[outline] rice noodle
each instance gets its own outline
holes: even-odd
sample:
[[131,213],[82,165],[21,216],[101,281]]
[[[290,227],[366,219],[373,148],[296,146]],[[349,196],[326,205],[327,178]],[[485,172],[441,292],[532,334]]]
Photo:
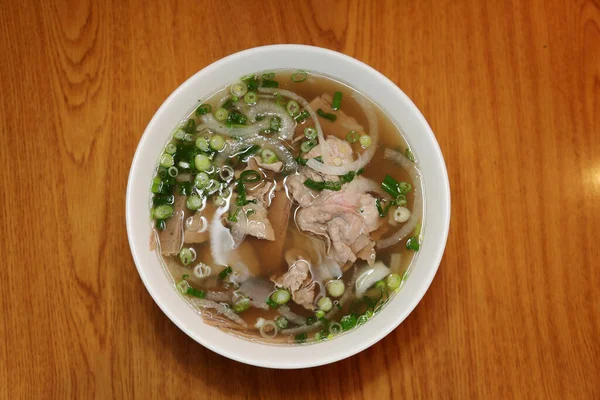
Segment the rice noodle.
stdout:
[[[266,320],[261,324],[259,328],[260,333],[263,338],[272,339],[276,337],[278,332],[278,330],[277,326],[274,321],[270,320]],[[271,327],[272,334],[269,334],[266,330],[267,327]]]
[[323,163],[327,164],[329,159],[328,146],[325,140],[323,132],[317,115],[311,107],[308,101],[293,92],[276,88],[259,88],[259,92],[265,93],[278,94],[293,100],[297,102],[308,112],[314,123],[314,126],[317,132],[318,136],[318,140],[322,150]]
[[273,138],[267,138],[259,135],[255,135],[243,139],[239,141],[232,141],[226,148],[216,156],[215,163],[217,165],[223,165],[228,157],[235,155],[242,152],[252,145],[257,145],[262,147],[269,148],[275,152],[278,157],[285,165],[285,171],[290,172],[297,169],[297,163],[294,157],[282,142]]
[[284,317],[289,321],[297,325],[305,325],[306,323],[306,318],[292,312],[288,306],[280,306],[277,311]]
[[348,164],[340,166],[333,166],[327,165],[325,158],[327,151],[320,142],[322,151],[323,163],[313,159],[308,160],[307,165],[308,166],[318,172],[330,175],[344,175],[351,171],[356,171],[364,167],[370,162],[376,151],[378,146],[379,140],[378,125],[375,110],[368,100],[356,92],[355,91],[352,95],[362,108],[365,113],[369,126],[369,132],[372,142],[363,154],[359,155],[357,159]]
[[281,119],[281,130],[279,137],[283,139],[288,140],[292,138],[296,125],[296,121],[288,114],[284,108],[272,102],[260,100],[251,108],[247,111],[247,116],[253,120],[259,115],[276,116]]
[[226,317],[232,321],[247,328],[246,322],[228,306],[223,304],[217,303],[214,301],[204,299],[194,298],[189,301],[198,307],[203,308],[207,308],[216,310],[218,314],[220,314]]
[[412,208],[410,217],[399,230],[390,236],[377,242],[376,247],[378,249],[383,249],[393,245],[404,239],[407,235],[413,231],[418,222],[423,210],[422,185],[421,175],[415,163],[411,161],[401,153],[390,149],[385,149],[384,158],[394,161],[408,172],[412,181],[414,193],[414,203]]

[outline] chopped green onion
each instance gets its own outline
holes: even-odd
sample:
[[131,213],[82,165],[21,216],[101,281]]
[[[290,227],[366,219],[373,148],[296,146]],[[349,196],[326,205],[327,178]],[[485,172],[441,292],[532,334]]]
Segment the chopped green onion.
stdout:
[[299,123],[303,123],[304,121],[310,117],[310,113],[306,110],[302,110],[298,115],[294,117],[298,124]]
[[246,80],[247,86],[249,91],[256,91],[259,87],[259,80],[254,77],[256,76],[253,76],[247,79],[244,79],[245,82]]
[[199,154],[195,156],[194,161],[195,166],[197,170],[201,171],[205,171],[211,168],[211,161],[209,157],[203,154]]
[[410,210],[404,207],[398,207],[394,212],[394,213],[393,217],[395,221],[399,223],[403,223],[407,221],[410,217],[411,213]]
[[155,208],[154,213],[156,219],[165,219],[171,216],[172,215],[174,210],[172,206],[168,205],[162,205]]
[[409,238],[406,243],[406,248],[410,250],[417,251],[419,251],[420,247],[419,241],[418,237],[414,236],[410,238]]
[[212,107],[208,104],[202,104],[196,109],[195,113],[199,116],[204,115],[210,112],[211,112]]
[[217,121],[223,121],[227,119],[229,114],[229,112],[224,108],[220,108],[216,111],[214,116]]
[[386,288],[386,283],[382,280],[380,280],[376,282],[374,286],[376,286],[374,287],[381,290],[385,290]]
[[153,196],[152,203],[153,207],[157,207],[157,206],[166,204],[170,205],[174,204],[174,199],[176,198],[172,195],[163,195],[157,194]]
[[224,138],[220,135],[215,135],[210,138],[210,146],[213,150],[217,151],[221,151],[225,146],[225,142]]
[[315,315],[318,319],[326,317],[325,316],[325,312],[322,310],[317,310],[315,313]]
[[166,222],[165,221],[161,219],[157,219],[155,223],[155,227],[158,231],[162,231],[165,230],[166,226]]
[[246,116],[240,112],[236,110],[232,110],[229,114],[227,118],[227,122],[230,126],[234,127],[238,125],[242,125],[246,124],[247,120]]
[[165,149],[165,153],[172,155],[175,154],[177,150],[177,146],[173,143],[169,143],[166,147]]
[[179,258],[182,264],[185,266],[189,265],[194,259],[195,258],[194,254],[193,249],[189,248],[182,248],[179,253]]
[[186,123],[184,130],[187,133],[192,133],[195,131],[196,125],[195,120],[192,118],[190,118]]
[[322,310],[326,312],[330,311],[333,307],[333,304],[330,298],[328,297],[322,297],[318,300],[317,305],[321,311]]
[[195,144],[196,147],[201,150],[207,152],[210,150],[209,142],[206,138],[200,137],[196,139]]
[[312,140],[317,138],[317,132],[315,128],[313,127],[306,127],[304,130],[304,135],[307,139]]
[[342,326],[338,323],[332,323],[329,328],[329,329],[331,333],[330,335],[331,337],[328,336],[328,339],[330,339],[334,336],[342,332]]
[[414,162],[415,160],[414,156],[411,150],[407,147],[405,151],[406,156],[410,161]]
[[247,104],[252,105],[256,103],[258,99],[257,93],[250,91],[244,95],[244,102]]
[[397,274],[394,273],[389,275],[386,279],[386,284],[389,291],[393,291],[399,288],[402,278]]
[[199,196],[195,194],[191,194],[186,200],[186,207],[190,210],[195,211],[201,208],[203,203],[203,199]]
[[411,191],[412,187],[413,186],[409,183],[405,182],[399,182],[398,188],[402,194],[405,194]]
[[289,115],[293,117],[297,116],[300,112],[300,108],[299,104],[295,101],[294,100],[290,100],[287,104],[286,109]]
[[342,317],[340,321],[340,326],[341,324],[343,331],[347,331],[355,327],[357,323],[357,318],[354,314],[350,314]]
[[307,153],[308,152],[314,147],[317,145],[317,141],[313,139],[314,140],[309,140],[302,143],[300,147],[300,148],[303,153]]
[[206,293],[202,290],[198,290],[192,287],[190,287],[187,292],[186,294],[190,295],[194,297],[201,298],[201,299],[205,297]]
[[348,142],[352,144],[358,142],[360,135],[355,131],[350,131],[347,135],[346,139]]
[[372,310],[367,310],[364,315],[368,318],[372,318],[374,314]]
[[298,164],[302,166],[306,166],[306,165],[308,161],[309,160],[302,157],[304,156],[300,155],[295,159]]
[[160,165],[167,168],[174,165],[174,159],[172,155],[168,154],[163,154],[160,159]]
[[287,290],[283,289],[279,289],[272,293],[270,297],[276,304],[281,305],[285,304],[291,299],[291,295],[290,294]]
[[208,183],[210,179],[208,175],[204,172],[199,172],[195,177],[195,183],[194,181],[195,186],[199,189],[203,189]]
[[372,142],[372,140],[370,136],[368,135],[361,135],[359,139],[360,145],[364,148],[371,146]]
[[302,70],[298,70],[298,71],[291,75],[291,80],[294,82],[302,82],[306,80],[307,78],[307,74],[306,72]]
[[262,75],[262,79],[271,79],[275,77],[275,73],[273,72],[269,72],[271,73],[265,73]]
[[228,275],[232,273],[232,268],[229,266],[226,267],[226,268],[219,273],[219,278],[222,280],[224,280]]
[[380,217],[385,217],[387,214],[390,206],[389,205],[384,209],[381,204],[381,201],[378,197],[375,201],[376,206],[378,213]]
[[368,320],[368,317],[366,315],[362,315],[358,317],[357,321],[356,326],[361,326],[365,324]]
[[327,291],[329,295],[336,298],[342,296],[345,290],[345,286],[343,281],[341,280],[330,280],[326,286]]
[[319,191],[326,189],[334,191],[338,191],[341,189],[342,183],[338,181],[337,182],[333,181],[320,181],[322,182],[315,181],[310,178],[303,182],[305,186],[311,189]]
[[273,131],[279,131],[281,127],[281,118],[276,116],[274,117],[272,117],[270,121],[270,130]]
[[219,207],[223,206],[226,202],[226,200],[221,196],[215,196],[213,199],[214,204],[218,207]]
[[260,181],[262,178],[261,174],[258,171],[250,169],[251,170],[246,170],[241,173],[240,176],[239,180],[244,183],[251,183]]
[[397,197],[402,194],[399,188],[399,183],[394,178],[389,175],[386,175],[380,187],[394,198],[398,198]]
[[219,191],[220,183],[215,179],[210,179],[205,189],[206,192],[210,195],[214,194],[218,189]]
[[316,111],[319,116],[332,122],[335,122],[337,118],[337,117],[335,114],[327,113],[320,108]]
[[285,329],[288,325],[288,321],[285,317],[281,316],[275,319],[275,323],[279,329]]
[[243,297],[237,301],[233,306],[233,310],[238,314],[249,309],[251,305],[251,303],[250,299],[246,297]]
[[271,308],[277,308],[279,305],[270,297],[268,297],[266,301],[266,304]]
[[182,294],[187,294],[188,291],[191,287],[187,281],[187,280],[184,279],[179,282],[176,285],[177,290]]
[[363,174],[365,170],[364,168],[360,168],[360,169],[356,171],[356,175],[361,175]]
[[393,202],[395,204],[401,206],[406,206],[407,204],[407,200],[405,195],[404,194],[400,194]]
[[184,130],[180,128],[174,133],[173,137],[176,139],[181,140],[185,137],[186,133]]
[[269,149],[263,149],[261,153],[261,158],[264,164],[271,164],[277,161],[278,160],[277,156],[274,151],[273,151]]
[[262,82],[261,86],[267,88],[278,88],[279,85],[277,81],[275,80],[267,79],[263,79]]
[[193,186],[192,182],[178,182],[176,185],[176,190],[178,194],[182,195],[187,196],[191,195]]
[[341,106],[342,97],[342,93],[338,91],[337,90],[334,94],[331,107],[334,110],[339,110],[339,109]]
[[238,206],[233,213],[233,215],[230,211],[228,218],[229,221],[232,222],[238,222],[237,216],[239,213],[240,209],[241,210]]
[[346,174],[339,177],[341,183],[348,183],[353,181],[356,175],[356,172],[352,171],[351,171]]
[[306,333],[302,333],[295,336],[295,341],[298,343],[303,343],[305,342],[307,338],[307,334]]
[[233,84],[230,86],[230,92],[235,96],[239,98],[239,97],[243,97],[248,91],[248,87],[242,82],[238,82]]
[[174,166],[172,166],[168,168],[168,175],[172,177],[176,177],[178,174],[178,169]]

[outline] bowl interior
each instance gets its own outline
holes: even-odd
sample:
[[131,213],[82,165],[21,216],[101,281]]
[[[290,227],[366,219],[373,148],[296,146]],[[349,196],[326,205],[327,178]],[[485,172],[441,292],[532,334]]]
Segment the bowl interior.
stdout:
[[[343,54],[315,47],[295,45],[277,45],[256,48],[237,53],[213,63],[182,84],[163,104],[149,123],[139,144],[131,166],[127,191],[126,213],[129,242],[138,271],[148,291],[165,314],[181,329],[192,338],[206,347],[229,358],[252,365],[275,368],[301,368],[331,363],[350,356],[379,341],[405,319],[424,295],[438,268],[444,249],[448,232],[450,212],[450,196],[447,173],[442,155],[433,133],[422,115],[406,95],[388,79],[367,65]],[[417,155],[423,178],[424,203],[423,244],[407,281],[403,288],[377,316],[361,327],[331,341],[311,345],[309,353],[304,346],[272,346],[241,339],[204,324],[200,316],[178,295],[156,256],[149,248],[150,227],[149,218],[150,185],[154,168],[162,149],[174,127],[197,102],[233,80],[250,72],[281,68],[310,70],[332,76],[349,84],[375,101],[402,130]]]

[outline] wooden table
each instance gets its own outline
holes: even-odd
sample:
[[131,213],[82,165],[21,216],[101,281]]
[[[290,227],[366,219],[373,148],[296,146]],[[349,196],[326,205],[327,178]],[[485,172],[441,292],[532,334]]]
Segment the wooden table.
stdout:
[[[132,398],[186,398],[337,399],[600,398],[600,4],[597,0],[457,1],[452,0],[329,2],[240,1],[120,2],[44,2],[3,0],[0,4],[0,78],[1,176],[0,359],[0,399]],[[139,138],[156,109],[179,84],[211,62],[242,49],[273,43],[304,43],[341,51],[373,66],[398,84],[413,100],[431,124],[447,161],[453,200],[451,230],[443,262],[429,291],[411,316],[384,340],[358,355],[332,365],[301,371],[276,371],[242,365],[210,352],[189,338],[164,316],[144,289],[131,257],[125,230],[124,199],[129,167]]]

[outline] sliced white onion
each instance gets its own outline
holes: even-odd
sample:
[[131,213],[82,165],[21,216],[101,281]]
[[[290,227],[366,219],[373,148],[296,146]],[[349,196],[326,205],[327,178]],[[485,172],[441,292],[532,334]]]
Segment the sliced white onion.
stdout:
[[311,107],[308,101],[296,94],[290,91],[273,88],[259,88],[259,92],[265,93],[278,94],[293,100],[297,102],[308,112],[314,123],[314,126],[316,130],[318,135],[319,143],[321,145],[323,162],[325,164],[327,164],[329,159],[328,146],[325,140],[323,132],[317,115]]
[[331,175],[344,175],[351,171],[356,171],[364,167],[370,162],[376,151],[378,146],[379,140],[378,125],[375,110],[368,100],[357,92],[354,92],[352,96],[364,110],[369,126],[369,132],[372,142],[371,144],[363,154],[359,155],[357,159],[350,163],[342,166],[329,166],[325,160],[326,151],[322,150],[323,159],[323,163],[319,162],[314,159],[308,159],[307,166],[321,173]]
[[[261,325],[259,328],[259,331],[262,337],[269,339],[273,339],[277,336],[278,330],[277,326],[274,321],[270,320],[265,320]],[[267,332],[268,329],[271,333]]]
[[384,279],[390,273],[390,269],[384,265],[380,260],[374,263],[373,268],[369,268],[363,271],[357,279],[355,284],[356,290],[356,296],[359,298],[371,287],[378,281]]
[[296,126],[296,122],[287,112],[284,108],[271,101],[259,100],[257,104],[248,110],[247,116],[253,120],[259,115],[276,116],[281,119],[281,130],[279,134],[280,138],[287,140],[291,139],[294,133]]
[[397,243],[403,239],[413,231],[418,222],[423,210],[423,200],[421,175],[415,163],[411,161],[401,153],[387,148],[384,153],[384,158],[392,160],[398,164],[408,172],[412,182],[414,193],[414,202],[410,217],[398,231],[386,238],[378,241],[376,245],[377,249],[383,249]]

